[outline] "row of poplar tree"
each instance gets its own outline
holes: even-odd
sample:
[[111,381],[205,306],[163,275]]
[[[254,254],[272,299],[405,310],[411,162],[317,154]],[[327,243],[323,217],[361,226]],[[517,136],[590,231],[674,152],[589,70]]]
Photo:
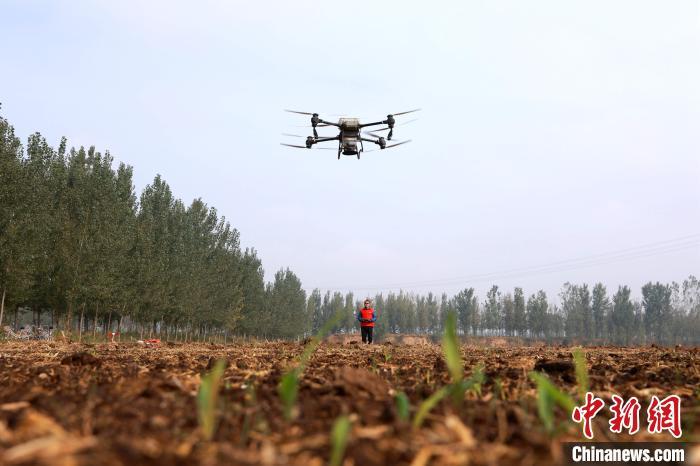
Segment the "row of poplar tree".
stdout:
[[[403,292],[375,295],[373,304],[378,316],[374,332],[380,337],[387,333],[402,333],[438,335],[442,334],[445,317],[451,312],[457,314],[460,334],[467,336],[504,336],[574,343],[608,343],[629,345],[653,343],[668,344],[700,344],[700,282],[694,275],[680,283],[648,283],[641,288],[641,300],[632,299],[630,287],[622,286],[611,296],[601,282],[593,286],[564,283],[556,304],[541,290],[527,297],[521,287],[505,292],[494,285],[480,301],[473,288],[464,289],[452,297],[442,294],[439,298],[431,293],[424,295]],[[314,332],[336,315],[345,316],[334,328],[341,333],[355,331],[358,325],[353,315],[361,301],[354,302],[353,293],[326,292],[323,296],[319,290],[313,290],[307,302],[307,312]]]
[[278,271],[272,283],[265,283],[261,262],[253,249],[241,250],[238,231],[199,198],[186,205],[175,197],[167,183],[158,175],[137,197],[132,179],[132,167],[122,164],[115,168],[111,154],[98,152],[93,148],[68,148],[64,138],[56,150],[38,133],[31,135],[24,146],[6,119],[0,117],[0,327],[19,312],[30,310],[40,323],[48,314],[56,327],[66,330],[77,329],[105,332],[126,325],[129,329],[160,333],[177,330],[181,334],[196,336],[215,331],[255,334],[282,334],[277,314],[290,314],[305,307],[306,296],[297,277],[289,270]]

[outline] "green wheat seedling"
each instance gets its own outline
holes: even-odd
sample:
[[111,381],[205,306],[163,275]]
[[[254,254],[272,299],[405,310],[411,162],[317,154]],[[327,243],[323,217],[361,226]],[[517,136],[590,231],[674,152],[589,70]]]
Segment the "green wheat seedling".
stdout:
[[226,364],[225,360],[217,360],[211,371],[203,377],[198,391],[197,398],[198,420],[202,435],[205,441],[210,441],[213,437],[217,424],[217,409],[219,393]]
[[299,378],[301,371],[299,367],[297,367],[289,371],[283,375],[278,386],[278,393],[283,404],[283,412],[284,416],[287,421],[291,420],[294,416],[294,408],[298,393]]
[[396,407],[399,419],[404,422],[408,422],[410,419],[410,402],[406,394],[402,390],[395,395],[395,399]]
[[443,399],[451,393],[452,387],[448,385],[441,388],[432,394],[432,395],[422,402],[417,411],[413,421],[413,428],[418,429],[420,428],[429,412]]
[[479,363],[475,368],[471,376],[467,379],[462,381],[460,384],[461,395],[463,396],[465,392],[471,392],[477,395],[477,396],[481,396],[482,392],[481,388],[486,379],[486,376],[484,372],[484,367],[482,363]]
[[472,375],[468,380],[464,380],[464,372],[460,349],[456,331],[456,317],[454,313],[449,313],[445,323],[445,329],[442,341],[442,348],[452,382],[450,391],[454,406],[459,406],[463,401],[466,390],[472,391],[478,395],[481,395],[481,387],[485,380],[485,376],[483,370],[483,365],[478,365],[475,369]]
[[549,434],[554,433],[554,408],[557,404],[568,413],[571,413],[576,405],[569,395],[560,390],[550,381],[548,377],[541,373],[533,371],[529,373],[529,377],[537,384],[537,404],[539,416]]
[[456,331],[456,315],[451,311],[446,318],[444,334],[442,340],[442,348],[445,359],[452,382],[451,394],[453,403],[456,407],[462,402],[463,398],[464,392],[459,389],[463,378],[463,366]]
[[419,406],[413,421],[413,427],[417,429],[421,426],[429,412],[446,396],[451,395],[454,406],[459,406],[463,402],[465,393],[469,391],[481,396],[481,387],[485,380],[485,376],[482,364],[477,365],[469,379],[464,379],[463,366],[456,331],[456,317],[454,313],[450,313],[447,317],[442,342],[442,348],[452,383],[439,389],[429,397]]
[[283,405],[283,414],[285,419],[290,422],[294,417],[294,410],[298,394],[299,386],[299,381],[310,359],[325,335],[341,320],[343,316],[342,312],[338,312],[331,318],[324,325],[305,347],[295,367],[289,370],[283,375],[277,388],[278,393]]
[[340,466],[342,462],[345,452],[350,431],[351,424],[349,418],[346,416],[340,416],[334,423],[331,433],[331,442],[332,446],[329,464],[331,466]]
[[575,348],[572,352],[579,397],[580,400],[584,400],[587,392],[589,391],[589,376],[585,354],[581,348]]
[[384,361],[385,363],[389,363],[393,357],[391,351],[386,348],[384,348],[383,351]]
[[447,365],[453,384],[461,382],[463,375],[463,367],[456,331],[456,315],[451,311],[446,318],[444,334],[442,340],[442,348]]
[[482,365],[478,365],[475,369],[473,374],[467,379],[462,380],[458,383],[445,386],[440,389],[421,403],[414,418],[413,425],[416,429],[420,427],[428,414],[442,399],[449,395],[461,402],[466,392],[470,391],[481,396],[481,386],[485,379]]

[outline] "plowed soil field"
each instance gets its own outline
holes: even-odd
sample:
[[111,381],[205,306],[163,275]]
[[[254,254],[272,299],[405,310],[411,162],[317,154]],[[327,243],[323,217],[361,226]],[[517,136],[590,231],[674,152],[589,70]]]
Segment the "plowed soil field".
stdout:
[[[558,387],[576,397],[576,382],[570,347],[515,347],[481,348],[467,345],[461,346],[466,376],[481,362],[487,377],[480,394],[469,391],[460,407],[445,398],[430,412],[420,429],[399,417],[394,394],[403,390],[410,400],[412,417],[420,403],[451,380],[439,344],[401,345],[322,344],[314,354],[300,382],[296,419],[286,423],[276,388],[281,376],[302,352],[302,344],[289,342],[251,343],[224,345],[165,343],[155,348],[130,344],[0,343],[0,464],[113,465],[316,465],[327,464],[331,449],[329,435],[335,419],[344,414],[352,421],[343,465],[422,465],[431,464],[526,465],[560,464],[563,460],[561,442],[583,440],[581,425],[570,420],[571,414],[556,408],[556,432],[547,433],[537,411],[537,392],[527,373],[536,369],[547,374]],[[595,347],[585,349],[592,392],[606,401],[606,408],[593,420],[596,441],[674,441],[669,433],[653,434],[646,433],[646,409],[652,396],[680,395],[684,441],[700,441],[700,349]],[[228,360],[221,389],[217,429],[212,441],[203,441],[198,425],[196,397],[201,378],[218,358]],[[636,396],[641,402],[641,431],[634,436],[611,434],[607,425],[611,395]]]

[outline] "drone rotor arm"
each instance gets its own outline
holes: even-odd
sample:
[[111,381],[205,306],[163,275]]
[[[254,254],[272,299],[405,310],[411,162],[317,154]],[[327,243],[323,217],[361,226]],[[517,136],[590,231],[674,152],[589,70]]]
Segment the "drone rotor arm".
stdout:
[[339,140],[339,136],[334,136],[336,137],[325,137],[317,138],[315,139],[315,143],[318,142],[323,142],[330,141]]
[[380,145],[380,143],[378,139],[371,139],[362,137],[358,138],[362,141],[366,142],[370,142],[375,144]]
[[320,119],[319,120],[319,124],[316,126],[322,126],[320,125],[328,126],[333,126],[340,127],[339,123],[331,122]]
[[383,121],[374,122],[361,124],[359,126],[360,128],[364,128],[364,127],[380,125],[384,124],[388,124],[388,122],[387,120],[383,120]]

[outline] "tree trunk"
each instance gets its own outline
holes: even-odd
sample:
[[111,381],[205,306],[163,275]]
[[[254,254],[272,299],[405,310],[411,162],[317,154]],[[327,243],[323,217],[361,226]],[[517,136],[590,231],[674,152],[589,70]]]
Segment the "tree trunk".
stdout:
[[66,329],[65,329],[69,334],[70,335],[72,331],[72,318],[73,304],[72,300],[69,300],[68,305],[68,307],[66,315]]
[[111,321],[112,309],[111,306],[108,314],[108,318],[107,325],[105,329],[105,335],[107,335],[111,330]]
[[2,296],[0,300],[0,328],[2,328],[2,324],[4,312],[4,308],[6,293],[6,288],[3,287]]
[[84,318],[85,304],[84,302],[82,308],[81,306],[81,311],[79,325],[79,342],[83,341],[82,340],[82,334]]
[[93,325],[93,343],[96,337],[96,331],[98,318],[99,302],[95,304],[97,305],[96,306],[95,315]]

